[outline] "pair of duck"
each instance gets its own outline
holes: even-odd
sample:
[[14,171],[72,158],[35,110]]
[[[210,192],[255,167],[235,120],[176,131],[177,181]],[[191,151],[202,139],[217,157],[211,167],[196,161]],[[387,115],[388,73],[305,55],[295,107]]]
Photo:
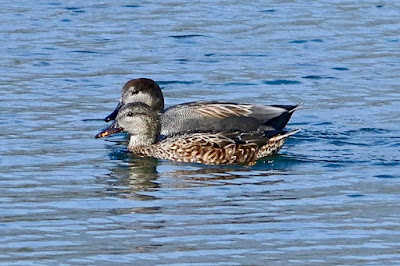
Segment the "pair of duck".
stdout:
[[140,78],[128,81],[123,87],[120,101],[115,111],[105,118],[105,121],[115,120],[108,128],[97,134],[96,138],[104,137],[118,132],[127,131],[130,135],[128,150],[138,155],[183,162],[190,162],[206,164],[245,164],[252,165],[260,158],[276,154],[289,136],[300,130],[295,130],[287,132],[283,130],[294,111],[302,105],[274,105],[268,106],[227,102],[203,101],[180,104],[164,109],[164,100],[162,92],[157,83],[150,79]]

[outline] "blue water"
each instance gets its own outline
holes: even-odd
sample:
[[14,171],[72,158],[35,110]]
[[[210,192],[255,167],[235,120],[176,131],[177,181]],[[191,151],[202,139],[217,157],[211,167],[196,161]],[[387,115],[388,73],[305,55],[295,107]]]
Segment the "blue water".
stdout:
[[[400,59],[399,54],[400,4],[395,1],[272,1],[234,2],[212,1],[194,2],[178,0],[152,1],[50,1],[3,2],[0,14],[0,125],[0,263],[5,265],[110,264],[181,265],[185,264],[228,265],[298,264],[303,265],[339,264],[381,265],[400,264],[400,167]],[[127,80],[138,77],[152,78],[161,84],[167,106],[194,100],[223,100],[265,104],[295,104],[303,101],[305,106],[294,114],[287,128],[303,130],[288,140],[279,155],[259,161],[254,167],[232,166],[206,166],[135,157],[127,153],[123,135],[97,140],[93,136],[107,126],[102,120],[116,106],[122,86]]]

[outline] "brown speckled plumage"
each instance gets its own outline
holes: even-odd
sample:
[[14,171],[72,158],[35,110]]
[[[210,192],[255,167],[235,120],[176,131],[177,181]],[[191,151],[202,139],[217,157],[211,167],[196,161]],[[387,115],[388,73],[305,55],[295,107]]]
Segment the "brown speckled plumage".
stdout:
[[96,136],[102,137],[122,129],[128,131],[131,135],[130,142],[127,148],[132,152],[140,155],[182,162],[190,162],[206,164],[245,164],[254,165],[257,159],[271,155],[276,154],[289,136],[299,131],[297,130],[289,132],[279,131],[257,132],[208,132],[186,133],[170,136],[158,141],[160,130],[160,121],[156,113],[147,105],[140,103],[131,103],[122,107],[115,122],[107,129]]
[[240,133],[232,133],[227,136],[222,133],[197,133],[173,137],[169,138],[147,147],[140,146],[129,149],[133,152],[145,156],[182,162],[190,162],[215,165],[222,164],[245,164],[254,165],[257,159],[276,154],[280,149],[289,135],[296,133],[298,130],[285,133],[279,134],[271,138],[264,138],[265,143],[261,146],[254,142],[242,143],[232,138],[233,134],[240,135]]

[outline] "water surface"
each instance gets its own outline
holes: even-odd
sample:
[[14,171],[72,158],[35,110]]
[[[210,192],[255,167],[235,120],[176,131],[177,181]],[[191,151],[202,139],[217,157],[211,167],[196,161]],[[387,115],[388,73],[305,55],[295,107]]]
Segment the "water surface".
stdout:
[[[193,2],[169,1],[151,1],[116,1],[109,3],[94,1],[24,1],[4,3],[0,12],[0,36],[3,41],[0,50],[0,114],[1,118],[0,149],[0,262],[7,265],[72,264],[211,264],[215,265],[264,264],[361,264],[394,265],[400,263],[399,188],[400,129],[399,56],[400,5],[394,2],[358,1],[276,1],[230,2],[218,1]],[[102,120],[116,106],[122,86],[128,79],[146,77],[159,81],[168,105],[197,100],[223,100],[265,104],[295,104],[303,101],[305,106],[294,114],[287,128],[303,130],[288,140],[279,155],[259,161],[254,167],[232,166],[207,166],[138,158],[127,153],[123,135],[95,141],[94,135],[107,126]]]

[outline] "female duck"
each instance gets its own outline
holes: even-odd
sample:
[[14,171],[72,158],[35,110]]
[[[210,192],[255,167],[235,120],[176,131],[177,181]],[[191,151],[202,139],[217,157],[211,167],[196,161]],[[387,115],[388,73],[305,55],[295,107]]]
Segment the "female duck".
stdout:
[[160,119],[157,113],[150,107],[143,103],[129,103],[121,107],[115,121],[107,129],[96,135],[96,138],[104,137],[118,132],[127,131],[130,135],[130,140],[127,148],[132,152],[139,155],[159,158],[182,162],[190,162],[208,164],[246,164],[253,165],[257,159],[277,153],[287,138],[299,130],[295,130],[290,132],[278,131],[245,133],[233,132],[226,133],[222,132],[202,132],[178,134],[166,137],[160,136],[161,126]]
[[147,104],[156,112],[161,113],[161,135],[169,136],[185,132],[208,131],[237,131],[246,132],[272,130],[280,130],[285,127],[294,111],[302,105],[274,105],[268,106],[249,104],[241,104],[229,102],[201,101],[188,103],[172,106],[164,110],[164,100],[162,92],[157,83],[151,79],[141,78],[131,80],[124,84],[122,89],[120,102],[114,112],[105,118],[107,122],[116,118],[119,109],[124,105],[129,103],[140,102]]

